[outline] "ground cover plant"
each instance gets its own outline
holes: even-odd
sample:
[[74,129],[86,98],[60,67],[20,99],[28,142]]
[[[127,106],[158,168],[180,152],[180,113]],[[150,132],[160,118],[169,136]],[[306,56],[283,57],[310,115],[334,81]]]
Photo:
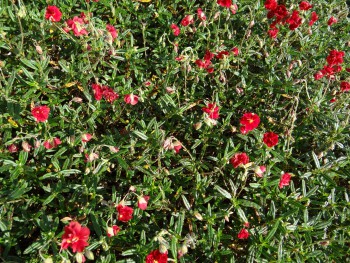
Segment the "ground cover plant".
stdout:
[[350,47],[349,2],[342,0],[327,1],[225,0],[196,1],[184,0],[163,1],[157,0],[84,0],[46,1],[2,0],[0,6],[0,257],[3,262],[327,262],[348,262],[350,257],[349,200],[350,161],[349,138]]

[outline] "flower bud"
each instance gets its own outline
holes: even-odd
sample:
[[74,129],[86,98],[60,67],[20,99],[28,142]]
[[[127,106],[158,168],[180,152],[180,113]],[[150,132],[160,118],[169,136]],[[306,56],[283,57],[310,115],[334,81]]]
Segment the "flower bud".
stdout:
[[75,256],[76,261],[77,263],[81,263],[85,262],[85,256],[81,253],[77,253]]
[[90,260],[94,260],[94,255],[92,251],[88,250],[86,250],[85,253],[84,252],[86,258]]
[[25,152],[30,152],[30,150],[32,147],[28,142],[24,141],[22,143],[22,147]]
[[35,48],[38,54],[41,55],[42,55],[43,52],[41,47],[38,45],[36,45]]
[[195,130],[199,130],[201,128],[202,124],[202,122],[198,122],[193,125],[195,129]]
[[51,257],[46,258],[43,262],[46,263],[53,263],[53,261]]
[[163,254],[167,253],[167,248],[164,244],[160,244],[159,247],[159,251],[162,255]]
[[139,198],[138,203],[138,207],[142,210],[146,210],[148,205],[148,202],[150,197],[148,196],[141,196],[143,197]]

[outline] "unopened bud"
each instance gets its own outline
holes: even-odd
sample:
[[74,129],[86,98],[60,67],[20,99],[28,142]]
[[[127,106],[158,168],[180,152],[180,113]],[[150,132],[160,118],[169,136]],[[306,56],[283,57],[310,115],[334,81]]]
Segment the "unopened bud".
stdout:
[[202,215],[198,212],[196,211],[195,210],[194,215],[198,220],[202,221],[203,219]]
[[46,263],[53,263],[53,261],[51,257],[46,258],[43,262]]
[[85,253],[84,252],[86,258],[90,260],[94,260],[94,255],[92,251],[88,250],[86,250]]
[[198,122],[193,125],[195,129],[195,130],[199,130],[201,128],[202,124],[202,122]]
[[164,244],[160,244],[159,247],[159,251],[161,254],[165,254],[167,252],[167,248]]
[[43,52],[41,47],[38,45],[34,47],[36,48],[36,50],[39,55],[42,55]]
[[77,263],[81,263],[85,262],[85,256],[81,253],[77,253],[75,256],[76,261]]

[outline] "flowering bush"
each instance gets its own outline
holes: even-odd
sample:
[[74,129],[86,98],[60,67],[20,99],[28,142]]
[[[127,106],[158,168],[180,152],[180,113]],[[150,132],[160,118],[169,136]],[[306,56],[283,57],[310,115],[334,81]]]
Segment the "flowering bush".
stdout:
[[309,262],[345,262],[349,254],[349,121],[350,72],[349,39],[345,33],[350,31],[348,5],[346,0],[324,1],[246,1],[224,0],[198,1],[166,1],[150,0],[6,1],[1,9],[0,78],[0,258],[6,262]]

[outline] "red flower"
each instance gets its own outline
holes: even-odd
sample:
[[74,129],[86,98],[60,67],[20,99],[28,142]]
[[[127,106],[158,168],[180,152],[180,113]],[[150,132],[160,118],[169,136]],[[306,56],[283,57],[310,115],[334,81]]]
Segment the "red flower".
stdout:
[[181,24],[183,26],[187,26],[193,23],[194,22],[193,17],[193,15],[187,15],[182,19]]
[[219,59],[221,59],[226,58],[224,57],[229,55],[229,52],[227,51],[221,51],[215,56]]
[[268,32],[269,36],[274,39],[276,38],[279,31],[277,28],[272,28],[274,29],[270,29]]
[[123,222],[127,222],[132,219],[133,213],[133,209],[131,207],[125,206],[121,204],[120,203],[117,207],[118,215],[118,220]]
[[114,26],[107,24],[106,27],[107,31],[111,34],[113,40],[117,38],[118,37],[118,33],[116,29],[115,30]]
[[239,49],[237,47],[233,47],[235,48],[232,48],[231,52],[233,52],[234,56],[238,56],[239,54]]
[[299,15],[299,11],[295,10],[294,10],[292,14],[286,21],[289,25],[289,29],[291,30],[295,30],[297,28],[301,25],[302,21],[301,17]]
[[86,29],[85,28],[85,21],[80,17],[76,16],[72,19],[67,20],[67,26],[69,27],[64,30],[67,32],[71,31],[72,29],[75,36],[88,35],[88,33]]
[[314,79],[317,80],[318,80],[324,77],[323,71],[319,71],[314,74]]
[[138,207],[142,210],[146,210],[148,205],[148,202],[150,197],[148,196],[141,196],[143,197],[139,198],[138,203]]
[[257,177],[263,177],[263,173],[266,171],[266,167],[264,166],[257,166],[254,171],[254,173],[255,173]]
[[267,16],[269,18],[276,17],[276,23],[280,23],[281,21],[283,24],[283,20],[287,18],[289,15],[287,8],[283,5],[277,5],[277,7],[269,12]]
[[160,253],[160,251],[159,250],[156,250],[152,251],[146,256],[145,263],[167,263],[168,259],[168,254],[167,250],[165,253]]
[[232,0],[217,0],[217,4],[219,4],[221,6],[228,8],[230,8],[232,4]]
[[171,26],[170,26],[173,31],[174,36],[178,36],[180,33],[180,28],[175,24],[171,24]]
[[208,114],[210,119],[214,119],[214,120],[219,118],[219,107],[214,103],[209,103],[207,107],[203,107],[202,109],[204,112]]
[[46,105],[42,106],[38,106],[33,108],[31,112],[33,116],[36,120],[38,122],[45,122],[48,118],[50,110],[51,109],[47,106]]
[[291,175],[287,173],[284,173],[281,178],[279,184],[279,188],[283,188],[284,186],[288,186],[290,182],[291,178]]
[[103,93],[102,86],[101,86],[97,84],[92,84],[92,87],[94,94],[95,99],[99,101],[100,100],[102,99]]
[[88,238],[89,240],[90,231],[87,227],[83,227],[77,222],[73,221],[67,226],[65,226],[64,231],[65,231],[63,235],[62,236],[62,240],[61,249],[67,249],[68,247],[72,247],[73,253],[78,252],[83,252],[84,248],[89,245],[87,242]]
[[197,12],[198,18],[202,21],[206,21],[206,19],[207,19],[205,14],[200,7],[199,9],[198,7]]
[[278,142],[278,135],[272,132],[269,132],[265,133],[263,137],[263,141],[268,147],[272,147],[276,145]]
[[335,23],[337,23],[337,19],[336,18],[332,16],[332,17],[329,18],[328,23],[327,21],[328,26],[330,26]]
[[138,103],[139,97],[136,95],[130,94],[128,94],[124,96],[124,99],[125,103],[133,105],[136,105]]
[[49,20],[53,22],[59,22],[61,20],[62,14],[58,7],[56,6],[48,6],[46,10],[45,17],[45,19]]
[[84,134],[82,136],[82,142],[86,142],[85,143],[90,141],[92,137],[92,135],[88,133]]
[[230,162],[233,166],[235,168],[239,167],[240,165],[244,165],[248,163],[249,163],[249,158],[247,154],[245,153],[236,153],[230,160]]
[[113,227],[107,227],[107,236],[110,237],[116,236],[120,231],[120,228],[116,225],[111,226]]
[[208,50],[206,50],[206,52],[204,56],[204,60],[207,61],[211,61],[214,57],[215,56],[214,53],[213,53]]
[[334,97],[328,102],[333,103],[337,101],[336,97]]
[[117,93],[115,93],[113,89],[108,87],[109,86],[103,86],[102,89],[102,91],[104,99],[111,103],[113,103],[117,98],[118,100],[119,96]]
[[258,115],[254,113],[245,113],[240,120],[240,122],[244,127],[245,131],[249,131],[253,130],[258,127],[259,123],[260,123],[260,119]]
[[177,141],[176,140],[173,144],[173,149],[177,155],[177,153],[179,153],[182,147],[182,146],[181,142]]
[[249,232],[244,228],[242,229],[241,230],[238,234],[238,238],[241,239],[248,239],[249,235]]
[[277,5],[277,0],[266,0],[264,4],[265,8],[268,10],[272,10],[276,9]]
[[46,140],[43,144],[43,145],[46,149],[50,149],[55,148],[62,143],[60,139],[55,137],[56,138],[54,138],[50,140]]
[[311,18],[309,22],[310,27],[311,26],[317,21],[318,21],[319,18],[316,12],[312,12],[311,14]]
[[348,82],[341,82],[340,86],[341,90],[341,92],[346,92],[350,91],[350,83]]
[[345,55],[346,54],[342,51],[332,50],[329,54],[326,59],[329,66],[333,66],[335,65],[342,64],[343,62],[343,58]]
[[310,3],[306,1],[302,1],[299,5],[300,10],[304,10],[305,11],[311,9],[313,7]]

